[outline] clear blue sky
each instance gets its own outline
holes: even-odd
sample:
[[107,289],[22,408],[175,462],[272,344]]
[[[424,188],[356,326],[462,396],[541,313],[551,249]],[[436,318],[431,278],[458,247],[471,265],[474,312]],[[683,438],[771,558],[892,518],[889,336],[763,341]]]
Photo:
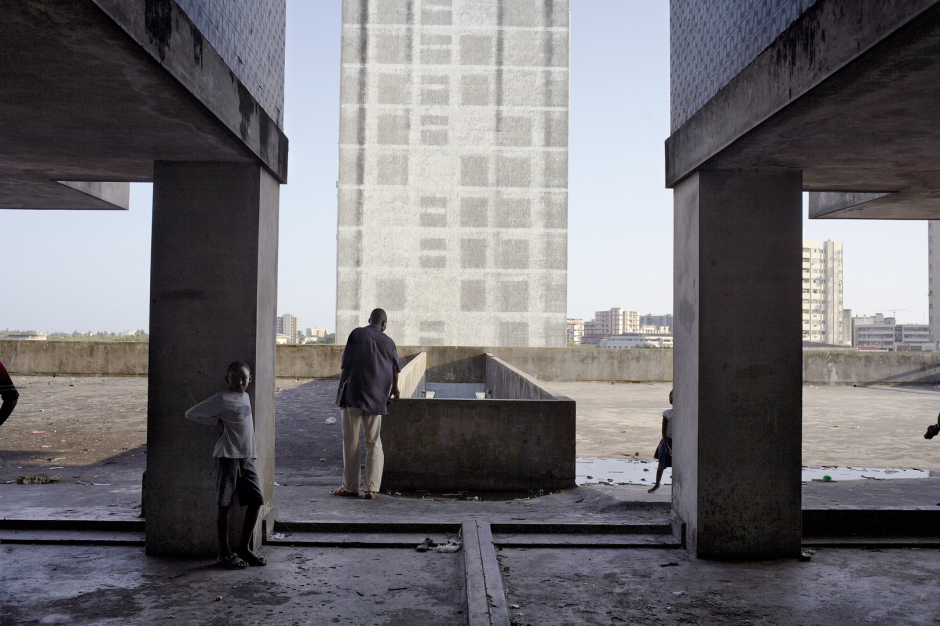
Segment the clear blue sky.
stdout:
[[[572,0],[568,314],[589,320],[595,310],[618,306],[644,313],[672,310],[672,192],[664,188],[663,142],[669,133],[669,93],[668,2],[641,0]],[[52,330],[115,331],[148,327],[151,200],[151,185],[133,185],[130,212],[3,211],[0,227],[4,265],[0,328]],[[281,192],[278,313],[290,312],[299,317],[302,327],[319,325],[334,330],[336,241],[336,192],[339,110],[340,1],[288,0],[287,67],[285,130],[290,140],[290,182]],[[927,238],[925,222],[805,221],[805,238],[841,240],[845,247],[844,306],[860,314],[896,310],[900,321],[919,322],[927,320]]]

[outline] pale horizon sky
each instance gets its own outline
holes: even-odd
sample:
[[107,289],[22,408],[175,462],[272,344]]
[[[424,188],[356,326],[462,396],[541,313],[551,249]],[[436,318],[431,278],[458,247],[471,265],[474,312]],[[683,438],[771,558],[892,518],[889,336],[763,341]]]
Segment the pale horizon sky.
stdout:
[[[571,63],[569,163],[568,316],[591,319],[594,311],[620,307],[646,314],[672,311],[672,191],[664,188],[664,142],[669,133],[669,62],[668,3],[639,0],[571,0]],[[4,300],[0,305],[0,329],[113,332],[148,327],[152,184],[134,184],[130,211],[2,211]],[[277,312],[297,315],[302,328],[317,326],[335,330],[336,226],[336,183],[338,167],[340,2],[288,0],[285,131],[290,141],[289,183],[281,189]],[[927,229],[924,221],[807,220],[804,206],[805,239],[842,241],[844,248],[844,305],[856,315],[895,312],[899,322],[927,323]]]

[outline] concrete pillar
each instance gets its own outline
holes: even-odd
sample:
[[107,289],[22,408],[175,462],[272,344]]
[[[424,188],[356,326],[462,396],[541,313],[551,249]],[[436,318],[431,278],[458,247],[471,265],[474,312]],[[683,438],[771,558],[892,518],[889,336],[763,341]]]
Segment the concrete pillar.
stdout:
[[207,162],[156,162],[154,169],[148,405],[146,508],[146,549],[148,554],[198,557],[217,555],[216,525],[216,471],[211,453],[222,428],[201,425],[183,418],[187,408],[223,389],[226,369],[232,360],[244,360],[251,366],[253,379],[247,391],[252,399],[259,473],[268,509],[273,501],[275,369],[275,334],[279,183],[258,164]]
[[783,172],[699,171],[674,189],[675,216],[674,279],[675,335],[674,374],[675,399],[673,493],[673,510],[686,524],[688,546],[701,558],[742,559],[799,556],[801,537],[801,181],[801,173]]

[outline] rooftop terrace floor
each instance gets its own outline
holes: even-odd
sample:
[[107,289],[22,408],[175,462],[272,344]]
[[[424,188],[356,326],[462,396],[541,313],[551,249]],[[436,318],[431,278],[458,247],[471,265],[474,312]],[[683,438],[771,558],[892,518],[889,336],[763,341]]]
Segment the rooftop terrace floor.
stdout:
[[[219,570],[212,561],[182,561],[149,557],[137,546],[0,545],[0,623],[146,624],[172,618],[174,623],[371,624],[413,625],[468,624],[461,554],[418,553],[411,549],[267,545],[263,549],[271,565],[237,572]],[[881,623],[933,624],[940,612],[935,583],[940,570],[935,550],[912,548],[817,548],[809,562],[775,561],[742,564],[700,561],[684,550],[665,547],[614,549],[598,546],[591,548],[496,548],[512,624],[731,623],[804,624]],[[146,380],[133,378],[77,379],[17,378],[23,397],[19,408],[0,431],[0,481],[39,471],[62,476],[62,483],[47,485],[0,484],[0,518],[133,520],[139,515],[140,475],[145,463]],[[438,494],[382,495],[375,501],[331,497],[328,490],[338,484],[341,464],[340,427],[324,423],[338,412],[331,403],[335,381],[278,381],[276,491],[279,521],[464,523],[472,518],[493,523],[553,522],[663,524],[669,520],[669,486],[649,495],[645,487],[588,485],[548,495],[512,494],[511,499]],[[818,463],[940,467],[937,444],[921,438],[940,400],[933,388],[805,388],[804,393],[804,456]],[[578,455],[651,457],[669,385],[550,383],[548,389],[579,401]],[[940,500],[940,477],[931,479],[808,483],[803,486],[804,508],[935,507]]]

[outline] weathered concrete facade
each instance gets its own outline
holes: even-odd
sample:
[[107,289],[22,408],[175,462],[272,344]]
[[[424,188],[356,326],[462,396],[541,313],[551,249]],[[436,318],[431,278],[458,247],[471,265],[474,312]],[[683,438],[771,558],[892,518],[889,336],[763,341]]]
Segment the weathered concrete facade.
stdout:
[[497,0],[344,0],[338,209],[337,336],[342,342],[352,329],[365,323],[372,308],[380,307],[389,312],[388,334],[402,345],[468,345],[564,347],[566,330],[568,73],[569,15],[567,0],[501,2]]

